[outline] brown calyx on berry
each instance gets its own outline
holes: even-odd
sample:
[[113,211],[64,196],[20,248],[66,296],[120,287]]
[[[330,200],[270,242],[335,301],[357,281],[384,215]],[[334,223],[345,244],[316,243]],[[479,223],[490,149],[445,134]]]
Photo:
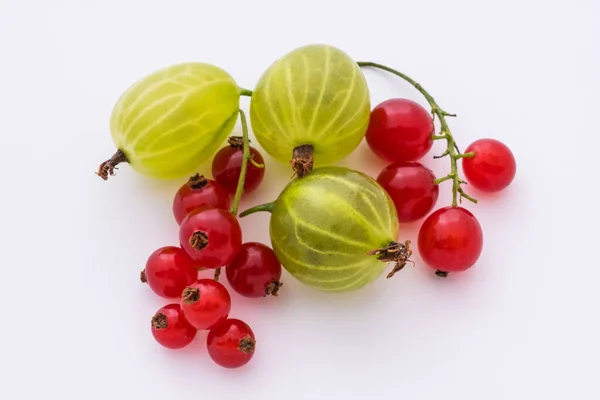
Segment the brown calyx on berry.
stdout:
[[293,157],[290,163],[296,175],[300,178],[302,178],[313,170],[314,162],[313,153],[314,155],[314,147],[309,144],[305,145],[301,145],[294,148],[293,153]]
[[436,269],[435,274],[439,277],[444,278],[448,276],[449,273],[445,271],[437,270]]
[[146,270],[142,270],[140,273],[140,281],[143,283],[147,283],[147,277],[145,271]]
[[104,162],[100,165],[98,170],[96,174],[106,181],[109,176],[113,176],[115,175],[114,171],[117,165],[124,162],[129,162],[128,158],[123,151],[119,149],[110,159]]
[[198,288],[188,287],[186,287],[183,292],[182,295],[182,299],[185,304],[194,304],[199,301],[200,297],[200,292]]
[[238,350],[242,351],[243,353],[248,354],[254,351],[256,342],[250,335],[246,335],[245,337],[241,339],[239,343]]
[[268,296],[269,295],[278,296],[278,292],[279,290],[283,285],[283,283],[277,280],[273,280],[266,286],[265,291],[264,297]]
[[414,266],[414,262],[409,259],[412,254],[412,250],[410,248],[410,240],[408,240],[403,243],[395,242],[391,242],[388,246],[368,252],[367,255],[376,255],[379,260],[385,262],[396,262],[391,272],[387,276],[388,279],[392,277],[397,272],[403,269],[408,262],[411,262]]
[[156,329],[165,329],[168,327],[167,316],[161,313],[156,313],[153,317],[151,321],[152,326]]
[[231,136],[228,138],[228,142],[230,146],[235,148],[242,149],[243,147],[243,137],[241,136]]
[[196,190],[202,189],[208,182],[208,181],[204,176],[197,173],[196,174],[190,177],[188,181],[188,185],[191,189]]
[[198,251],[200,251],[205,248],[208,244],[208,238],[207,234],[201,231],[196,231],[191,235],[189,239],[189,243],[191,247]]

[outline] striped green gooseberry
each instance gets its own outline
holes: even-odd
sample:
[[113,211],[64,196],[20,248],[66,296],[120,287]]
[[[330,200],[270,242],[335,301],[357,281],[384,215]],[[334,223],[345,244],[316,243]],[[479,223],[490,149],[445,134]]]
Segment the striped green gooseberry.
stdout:
[[116,165],[127,161],[136,172],[152,177],[164,179],[178,178],[190,175],[217,150],[234,128],[238,114],[240,95],[242,91],[231,76],[219,67],[207,63],[190,62],[172,65],[149,74],[133,84],[120,97],[114,106],[110,120],[110,129],[113,141],[118,150],[111,159],[101,164],[97,174],[106,180],[109,175],[113,175]]
[[291,162],[293,168],[300,178],[314,167],[332,164],[347,156],[359,145],[367,130],[370,116],[370,96],[366,80],[357,63],[341,50],[333,46],[322,44],[312,44],[295,49],[278,59],[263,73],[254,89],[250,106],[251,125],[257,140],[265,151],[274,158],[282,162]]
[[306,176],[292,180],[273,203],[264,204],[242,212],[241,217],[259,211],[271,211],[270,226],[270,240],[275,253],[284,268],[298,280],[315,289],[332,292],[354,291],[365,286],[379,277],[386,267],[386,261],[396,263],[388,278],[404,266],[411,255],[410,242],[398,243],[399,225],[394,203],[385,191],[375,180],[361,172],[338,166],[325,166],[316,168]]

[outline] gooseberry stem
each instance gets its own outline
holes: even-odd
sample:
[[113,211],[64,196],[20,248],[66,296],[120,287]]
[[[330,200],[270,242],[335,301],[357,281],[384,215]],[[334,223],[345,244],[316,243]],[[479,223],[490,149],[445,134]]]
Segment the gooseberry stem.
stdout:
[[247,89],[240,88],[240,96],[244,96],[251,97],[253,93],[251,90]]
[[[239,112],[242,128],[243,158],[239,179],[233,200],[231,205],[230,212],[237,219],[239,204],[244,191],[244,185],[248,167],[248,163],[252,158],[249,146],[249,138],[247,122],[245,114],[240,108]],[[221,268],[216,268],[214,275],[214,280],[218,281],[221,272]]]
[[464,198],[477,204],[476,199],[466,194],[461,186],[465,181],[461,179],[458,173],[458,169],[457,160],[463,158],[470,158],[475,155],[472,153],[461,153],[458,149],[447,122],[446,117],[456,117],[456,114],[452,114],[445,111],[440,107],[432,96],[417,82],[408,76],[396,70],[381,64],[367,61],[363,62],[358,62],[359,67],[370,67],[377,68],[395,75],[403,79],[414,87],[425,97],[431,108],[432,117],[437,116],[440,122],[441,129],[439,135],[432,135],[432,140],[446,140],[447,144],[447,148],[442,155],[433,158],[441,158],[447,156],[450,158],[451,170],[449,174],[442,178],[436,179],[435,183],[439,184],[447,180],[453,180],[452,191],[453,195],[452,200],[452,206],[457,206],[459,201],[462,202],[463,197]]
[[272,203],[261,204],[246,210],[242,212],[239,216],[242,217],[258,212],[267,212],[271,213],[273,210],[275,203],[276,202],[270,202]]

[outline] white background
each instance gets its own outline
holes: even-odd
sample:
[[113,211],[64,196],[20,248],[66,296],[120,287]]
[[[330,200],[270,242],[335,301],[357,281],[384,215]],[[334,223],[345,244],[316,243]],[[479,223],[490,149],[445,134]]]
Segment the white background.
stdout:
[[[600,3],[596,0],[557,0],[299,1],[50,1],[0,0],[1,270],[0,384],[2,399],[412,399],[600,399],[597,377],[600,360],[600,277],[597,180],[599,175]],[[167,301],[157,298],[137,279],[148,255],[159,246],[177,243],[177,229],[170,210],[173,193],[183,181],[161,182],[143,178],[125,165],[106,183],[94,175],[97,165],[114,152],[107,125],[113,103],[129,84],[153,70],[181,61],[206,61],[223,67],[244,87],[250,88],[273,60],[296,47],[317,41],[337,45],[356,59],[376,61],[394,66],[419,80],[447,110],[460,115],[449,122],[461,148],[479,137],[494,137],[510,145],[518,161],[518,175],[511,188],[496,196],[478,194],[480,205],[465,205],[478,216],[485,232],[485,249],[475,269],[440,281],[416,258],[417,266],[351,295],[329,295],[311,290],[286,276],[281,297],[249,301],[234,294],[232,315],[250,323],[258,338],[256,356],[244,369],[226,370],[213,364],[206,353],[203,334],[186,350],[169,351],[158,346],[150,335],[150,316]],[[287,167],[267,158],[266,184],[242,203],[242,208],[273,199],[292,175]],[[398,95],[422,101],[417,92],[396,78],[368,71],[373,104]],[[363,146],[342,163],[376,175],[384,165]],[[246,240],[268,241],[266,213],[242,220]],[[442,149],[440,142],[424,162],[442,176],[449,170],[448,159],[432,161],[431,156]],[[403,238],[414,239],[418,224],[402,227]],[[449,204],[450,187],[444,184],[439,205]]]

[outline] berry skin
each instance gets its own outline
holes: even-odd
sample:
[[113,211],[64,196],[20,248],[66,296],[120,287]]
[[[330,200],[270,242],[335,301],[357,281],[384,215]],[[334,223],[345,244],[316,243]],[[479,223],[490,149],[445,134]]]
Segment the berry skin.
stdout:
[[493,139],[480,139],[468,146],[464,153],[474,152],[474,157],[470,158],[464,158],[462,162],[462,167],[467,181],[474,187],[482,191],[489,192],[496,192],[508,187],[516,175],[516,161],[514,156],[510,149],[500,141]]
[[[232,195],[235,194],[241,172],[243,158],[244,160],[242,142],[236,137],[232,137],[229,141],[230,145],[219,150],[213,159],[212,166],[212,174],[214,179]],[[258,164],[262,164],[264,168],[258,168],[249,161],[244,184],[244,193],[249,193],[255,190],[263,180],[265,172],[263,156],[255,148],[250,146],[249,150],[253,160]]]
[[481,227],[478,221],[472,213],[461,207],[445,207],[434,211],[424,222],[419,232],[418,239],[418,249],[423,260],[440,276],[444,276],[451,272],[465,271],[476,263],[482,251],[483,243],[483,236]]
[[180,187],[174,198],[173,205],[173,209],[174,217],[179,225],[190,212],[197,208],[204,206],[211,206],[217,208],[228,210],[230,207],[230,197],[226,190],[220,185],[213,180],[209,180],[202,176],[197,174],[189,178],[188,182]]
[[419,104],[409,99],[395,98],[384,101],[372,110],[368,129],[366,133],[366,141],[374,153],[381,158],[390,162],[409,161],[415,161],[421,159],[431,148],[433,144],[432,136],[434,132],[433,120],[429,112]]
[[154,251],[149,257],[146,263],[145,269],[141,272],[141,278],[142,282],[147,283],[153,292],[162,297],[167,298],[175,298],[180,296],[184,288],[197,280],[198,275],[198,271],[194,262],[181,247],[165,246]]
[[193,284],[185,288],[182,294],[180,305],[187,320],[197,329],[210,329],[216,324],[226,319],[231,309],[231,299],[228,291],[222,284],[212,279],[201,279]]
[[392,199],[395,205],[400,222],[412,222],[420,219],[424,217],[432,210],[438,199],[439,193],[439,186],[434,182],[435,176],[431,170],[416,162],[399,162],[390,165],[381,171],[377,178],[378,183],[385,189]]
[[181,246],[200,267],[214,269],[224,266],[230,262],[240,249],[242,242],[242,231],[237,219],[228,211],[208,206],[204,206],[194,210],[183,220],[180,226],[179,237]]
[[242,296],[249,297],[263,297],[270,294],[276,295],[281,285],[280,280],[282,269],[280,262],[271,248],[261,243],[253,242],[249,242],[243,244],[240,250],[234,259],[229,263],[225,269],[228,281],[233,289]]
[[256,342],[254,334],[250,327],[243,321],[236,319],[228,319],[220,323],[210,330],[207,339],[207,346],[210,357],[219,365],[226,368],[235,368],[240,367],[248,363],[253,356]]
[[182,348],[191,343],[196,335],[197,331],[185,317],[179,304],[169,304],[158,310],[151,320],[151,327],[153,336],[158,343],[167,348],[172,349],[177,349]]

